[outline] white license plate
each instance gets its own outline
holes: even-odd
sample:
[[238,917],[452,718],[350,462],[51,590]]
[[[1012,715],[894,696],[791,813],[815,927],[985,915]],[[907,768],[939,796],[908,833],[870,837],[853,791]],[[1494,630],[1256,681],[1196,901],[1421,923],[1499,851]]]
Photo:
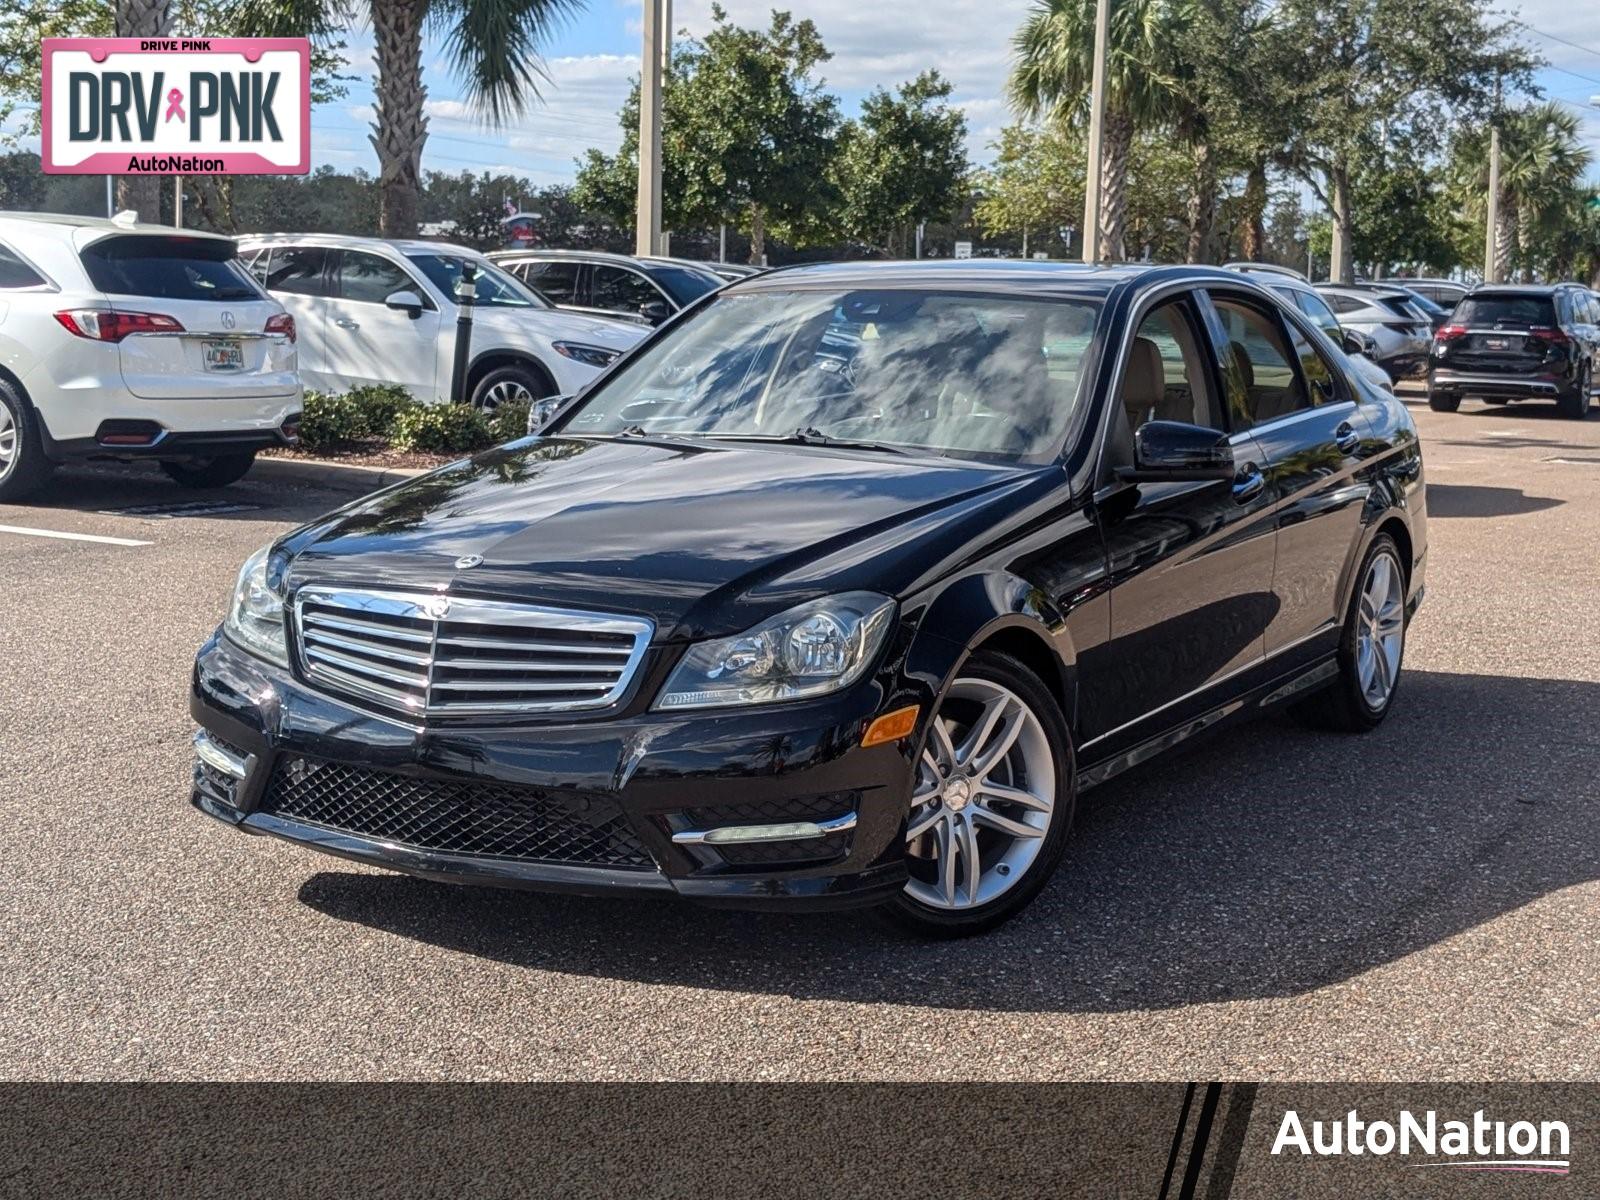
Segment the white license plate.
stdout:
[[222,371],[227,372],[244,370],[244,358],[242,344],[237,340],[214,341],[202,341],[202,351],[205,368],[210,371]]

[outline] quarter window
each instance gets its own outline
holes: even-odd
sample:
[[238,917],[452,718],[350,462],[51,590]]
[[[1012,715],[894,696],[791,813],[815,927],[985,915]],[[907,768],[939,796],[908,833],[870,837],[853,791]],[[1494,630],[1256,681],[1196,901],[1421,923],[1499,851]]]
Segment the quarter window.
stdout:
[[1229,394],[1229,407],[1237,428],[1255,426],[1310,407],[1312,403],[1278,319],[1244,301],[1219,297],[1214,302],[1227,339],[1224,372]]
[[323,298],[329,294],[324,273],[328,251],[319,247],[272,247],[271,260],[266,273],[266,286],[269,291]]
[[343,251],[341,257],[339,272],[339,297],[346,300],[381,304],[392,294],[399,291],[419,291],[417,285],[402,267],[381,256],[358,251]]
[[46,281],[9,248],[0,245],[0,289],[22,289],[36,287],[45,285]]

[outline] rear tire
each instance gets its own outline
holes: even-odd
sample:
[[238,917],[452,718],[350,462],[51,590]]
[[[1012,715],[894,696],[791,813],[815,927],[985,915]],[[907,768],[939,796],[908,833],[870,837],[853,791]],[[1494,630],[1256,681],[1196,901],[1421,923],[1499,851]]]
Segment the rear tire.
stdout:
[[1579,378],[1572,391],[1558,398],[1557,405],[1560,413],[1564,418],[1582,420],[1588,415],[1591,400],[1592,372],[1590,364],[1585,363],[1580,370]]
[[232,484],[242,478],[252,467],[256,454],[252,452],[216,456],[211,458],[183,461],[162,461],[160,467],[170,478],[181,486],[198,489],[219,488]]
[[906,889],[879,912],[899,929],[930,938],[955,938],[987,932],[1008,920],[1034,899],[1056,869],[1064,851],[1073,816],[1076,784],[1070,734],[1056,698],[1029,668],[1011,655],[979,650],[960,669],[931,721],[916,769],[906,851],[911,876]]
[[1388,534],[1380,534],[1373,542],[1361,564],[1337,651],[1338,674],[1332,685],[1295,706],[1293,714],[1308,726],[1346,732],[1365,732],[1378,726],[1389,712],[1400,683],[1407,624],[1404,569],[1396,543]]
[[38,415],[27,401],[4,381],[0,381],[0,502],[8,502],[23,498],[38,489],[49,476],[55,465],[45,457]]
[[1458,393],[1440,392],[1436,391],[1430,387],[1428,398],[1429,408],[1436,412],[1455,412],[1459,409],[1462,397]]

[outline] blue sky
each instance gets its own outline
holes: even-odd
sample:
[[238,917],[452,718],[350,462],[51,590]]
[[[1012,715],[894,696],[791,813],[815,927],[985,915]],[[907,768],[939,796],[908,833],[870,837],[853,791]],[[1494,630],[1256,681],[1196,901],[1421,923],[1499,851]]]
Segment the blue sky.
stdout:
[[[573,159],[592,146],[612,152],[620,135],[615,118],[641,54],[639,0],[591,0],[587,10],[560,29],[547,45],[549,77],[544,104],[500,131],[486,129],[467,112],[437,43],[429,42],[424,59],[429,92],[430,136],[423,160],[426,169],[508,171],[540,184],[571,180]],[[972,159],[986,162],[990,144],[1008,118],[1000,95],[1009,59],[1009,38],[1026,12],[1030,0],[880,0],[795,0],[790,10],[815,21],[834,56],[822,72],[850,112],[874,85],[893,86],[935,66],[955,85],[955,100],[967,113]],[[1526,0],[1505,10],[1529,27],[1524,40],[1552,62],[1539,78],[1544,91],[1580,111],[1600,175],[1600,110],[1589,103],[1600,94],[1600,4],[1555,0]],[[319,107],[313,115],[313,161],[343,168],[377,168],[365,131],[370,118],[371,32],[356,28],[348,37],[352,73],[359,78],[344,101]],[[673,27],[701,34],[709,27],[711,0],[675,0]],[[772,0],[726,0],[724,6],[739,24],[765,23]]]

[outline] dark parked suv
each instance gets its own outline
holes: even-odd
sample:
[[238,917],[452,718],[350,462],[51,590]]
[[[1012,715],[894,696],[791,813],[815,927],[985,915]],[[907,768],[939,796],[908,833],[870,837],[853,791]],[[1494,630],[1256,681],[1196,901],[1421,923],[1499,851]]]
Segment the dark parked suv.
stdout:
[[1417,436],[1404,405],[1359,378],[1314,322],[1241,274],[1202,268],[989,263],[832,264],[735,281],[661,329],[535,434],[357,502],[274,540],[245,563],[226,622],[198,652],[190,707],[199,724],[192,802],[236,828],[433,879],[586,892],[638,891],[748,907],[877,905],[917,931],[946,936],[989,929],[1027,904],[1060,862],[1079,793],[1199,734],[1278,703],[1325,727],[1357,732],[1378,725],[1396,699],[1408,620],[1423,593],[1427,504]]
[[1473,290],[1456,306],[1448,322],[1435,332],[1429,369],[1429,405],[1437,412],[1455,412],[1465,396],[1478,396],[1496,405],[1530,398],[1555,400],[1563,416],[1580,420],[1589,412],[1596,358],[1600,356],[1600,303],[1585,287],[1567,284],[1540,286],[1486,285]]

